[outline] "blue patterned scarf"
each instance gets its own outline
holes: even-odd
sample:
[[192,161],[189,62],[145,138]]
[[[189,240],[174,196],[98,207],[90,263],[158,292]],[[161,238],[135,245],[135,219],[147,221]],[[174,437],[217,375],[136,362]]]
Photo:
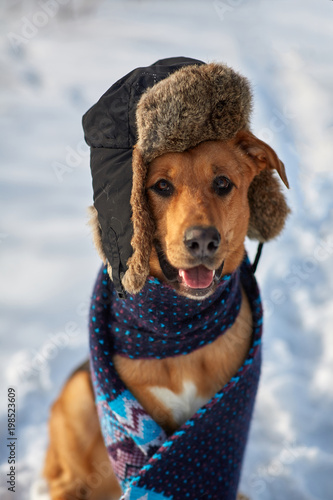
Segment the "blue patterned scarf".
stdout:
[[[101,428],[112,465],[124,492],[123,500],[204,499],[234,500],[236,496],[242,461],[260,373],[262,309],[259,291],[247,256],[241,266],[234,274],[225,276],[212,296],[200,302],[179,296],[168,286],[150,277],[141,292],[124,300],[118,298],[104,266],[99,273],[93,293],[90,320],[90,341],[92,376]],[[160,358],[187,354],[213,341],[233,324],[240,308],[241,300],[240,284],[245,291],[250,303],[253,320],[253,335],[252,344],[246,360],[235,376],[216,395],[173,434],[169,435],[151,418],[122,382],[113,365],[112,358],[115,353],[132,358]]]

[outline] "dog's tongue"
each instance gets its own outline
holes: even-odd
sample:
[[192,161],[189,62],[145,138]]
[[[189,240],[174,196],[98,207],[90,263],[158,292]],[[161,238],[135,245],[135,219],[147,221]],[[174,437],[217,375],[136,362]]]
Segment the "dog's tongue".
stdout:
[[202,289],[206,288],[210,286],[213,280],[214,275],[214,271],[209,270],[205,266],[201,265],[187,270],[179,270],[179,274],[187,286],[191,288],[198,289]]

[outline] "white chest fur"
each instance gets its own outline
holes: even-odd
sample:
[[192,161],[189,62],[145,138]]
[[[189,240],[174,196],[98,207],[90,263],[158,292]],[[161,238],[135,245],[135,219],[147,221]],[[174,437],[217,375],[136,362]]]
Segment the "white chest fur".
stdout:
[[198,396],[196,387],[194,383],[188,380],[183,382],[183,389],[180,393],[176,393],[167,388],[155,386],[150,388],[151,393],[168,409],[171,411],[176,424],[181,425],[185,422],[201,407],[209,400],[199,396]]

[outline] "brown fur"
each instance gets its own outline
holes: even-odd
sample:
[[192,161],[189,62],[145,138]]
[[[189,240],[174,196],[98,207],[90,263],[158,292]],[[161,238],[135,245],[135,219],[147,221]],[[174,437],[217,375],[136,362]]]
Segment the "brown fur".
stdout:
[[[283,163],[278,158],[275,152],[265,143],[247,131],[238,133],[236,138],[228,142],[242,149],[255,164],[257,156],[263,155],[257,165],[258,169],[263,169],[253,178],[248,190],[248,196],[250,212],[247,235],[251,239],[266,242],[278,236],[282,231],[290,211],[283,194],[278,180],[274,174],[273,169],[278,172],[285,185],[289,186]],[[147,202],[146,191],[140,187],[145,186],[148,170],[147,166],[138,150],[134,148],[133,155],[133,189],[131,199],[131,204],[133,208],[133,225],[134,235],[132,241],[134,252],[133,256],[127,261],[128,269],[123,279],[124,288],[131,293],[137,293],[142,287],[149,273],[150,265],[150,255],[153,250],[152,245],[152,240],[154,232],[154,218]],[[92,228],[93,240],[98,253],[104,263],[107,259],[103,249],[101,238],[101,231],[96,210],[93,206],[89,208],[90,222]],[[108,262],[108,272],[112,279],[112,269]]]
[[101,235],[101,230],[100,225],[98,219],[98,214],[95,208],[96,207],[91,206],[89,207],[88,208],[88,212],[89,220],[88,222],[91,228],[93,241],[94,244],[98,254],[103,262],[105,264],[107,259],[103,249]]
[[264,243],[278,236],[281,232],[285,224],[286,219],[290,212],[290,210],[286,202],[278,181],[273,171],[265,169],[257,176],[253,180],[250,186],[248,194],[249,201],[251,208],[249,226],[247,235],[250,239],[257,240]]
[[[288,206],[282,193],[278,179],[273,175],[272,170],[276,170],[285,185],[289,187],[283,164],[269,145],[261,141],[248,131],[240,131],[234,138],[224,141],[207,141],[201,144],[217,143],[226,148],[234,148],[238,155],[238,161],[250,166],[254,169],[251,180],[255,185],[247,186],[250,216],[247,233],[250,238],[263,242],[268,241],[278,235],[282,230],[289,212]],[[149,166],[145,161],[137,146],[133,153],[133,186],[131,200],[133,214],[132,218],[134,233],[132,240],[132,245],[134,252],[128,263],[128,268],[122,281],[125,289],[130,293],[136,293],[143,287],[149,272],[149,259],[152,249],[152,238],[154,223],[154,216],[147,206],[147,201],[145,189]],[[202,175],[199,165],[195,174],[200,181]],[[229,165],[230,176],[232,164],[236,168],[234,175],[238,175],[235,162]],[[166,153],[162,158],[170,154],[187,155],[187,151],[183,153]]]
[[[197,225],[216,227],[221,235],[221,244],[211,263],[211,269],[217,269],[224,259],[225,265],[224,272],[232,272],[239,266],[244,254],[244,241],[251,218],[248,191],[256,175],[274,168],[286,183],[284,168],[273,151],[242,132],[232,139],[225,141],[208,141],[184,153],[167,153],[153,160],[149,166],[146,179],[143,168],[141,174],[147,189],[147,202],[142,213],[144,221],[148,209],[152,221],[150,243],[153,236],[159,239],[166,257],[174,267],[185,269],[198,264],[184,248],[184,231],[189,227]],[[50,485],[52,500],[63,500],[85,498],[101,500],[107,491],[112,498],[119,498],[120,488],[113,474],[107,475],[104,481],[94,489],[88,480],[94,472],[101,479],[103,475],[101,465],[107,458],[100,431],[88,373],[80,370],[69,380],[52,409],[50,421],[50,443],[44,473]],[[170,410],[149,391],[151,387],[165,387],[176,394],[180,393],[184,381],[189,380],[195,384],[199,396],[209,398],[220,389],[235,374],[246,358],[251,341],[252,319],[247,298],[243,295],[241,310],[233,326],[213,343],[184,356],[160,360],[132,360],[119,356],[113,357],[117,370],[127,386],[156,421],[167,431],[174,431],[177,426]],[[212,180],[219,175],[227,176],[236,186],[226,197],[219,197],[212,190]],[[168,198],[162,198],[150,188],[161,179],[166,179],[174,185],[174,194]],[[149,273],[164,281],[156,252],[151,251],[149,261]],[[89,491],[84,498],[75,492],[78,484],[86,484]],[[99,231],[97,227],[94,234],[98,244]],[[141,189],[140,197],[146,196]],[[93,213],[94,224],[98,223]]]
[[203,141],[216,140],[226,140],[234,137],[241,130],[248,129],[251,110],[251,89],[247,79],[224,64],[210,63],[210,64],[186,66],[173,73],[146,91],[139,101],[136,114],[137,118],[138,138],[137,147],[142,154],[145,162],[149,163],[157,157],[169,152],[181,152],[194,147]]

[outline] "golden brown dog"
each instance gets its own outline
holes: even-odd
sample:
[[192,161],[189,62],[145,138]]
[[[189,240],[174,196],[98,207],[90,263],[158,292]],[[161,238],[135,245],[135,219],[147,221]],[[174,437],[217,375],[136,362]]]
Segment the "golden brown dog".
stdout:
[[[208,141],[182,153],[166,153],[151,162],[146,183],[146,191],[156,228],[155,239],[158,243],[153,249],[150,259],[150,273],[163,282],[167,281],[163,269],[165,263],[178,271],[178,280],[172,284],[178,293],[200,300],[210,295],[216,287],[215,274],[224,262],[223,273],[232,273],[240,264],[244,256],[244,240],[248,230],[249,216],[248,190],[253,178],[264,169],[275,169],[288,187],[284,166],[270,147],[247,132],[242,131],[233,139],[226,141]],[[241,310],[233,326],[212,343],[187,355],[157,360],[132,360],[116,354],[114,361],[117,371],[129,389],[152,417],[168,432],[174,431],[229,381],[243,363],[248,353],[252,331],[251,314],[247,298],[243,292]],[[121,494],[121,489],[111,469],[99,426],[88,366],[86,364],[72,375],[52,409],[50,420],[50,443],[45,463],[44,474],[48,481],[52,500],[83,499],[99,500],[104,498],[117,499]],[[100,247],[97,218],[94,214],[96,247]]]

